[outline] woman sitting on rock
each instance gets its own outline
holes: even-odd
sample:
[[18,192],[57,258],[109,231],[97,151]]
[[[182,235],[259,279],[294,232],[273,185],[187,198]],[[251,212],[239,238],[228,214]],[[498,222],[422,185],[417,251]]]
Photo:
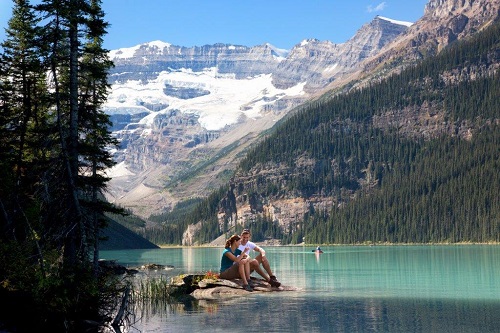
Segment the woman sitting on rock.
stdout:
[[223,250],[221,261],[220,278],[225,279],[232,279],[241,278],[243,282],[243,286],[245,290],[249,291],[253,291],[253,287],[249,285],[250,277],[250,261],[246,253],[244,253],[238,256],[239,253],[236,252],[241,242],[240,236],[236,235],[232,235],[226,242],[224,252]]

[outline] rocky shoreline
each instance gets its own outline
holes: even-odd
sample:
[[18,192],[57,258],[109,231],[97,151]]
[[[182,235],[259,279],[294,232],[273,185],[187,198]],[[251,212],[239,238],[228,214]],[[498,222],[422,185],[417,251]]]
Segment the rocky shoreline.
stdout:
[[[212,273],[206,273],[204,274],[183,274],[172,277],[168,287],[168,294],[172,297],[177,299],[186,300],[190,299],[195,300],[220,300],[257,293],[271,292],[300,291],[300,288],[290,286],[282,285],[278,287],[272,287],[268,282],[261,278],[251,277],[254,291],[250,291],[244,290],[242,279],[236,279],[228,280],[219,278],[218,274]],[[150,264],[146,264],[136,268],[127,268],[117,263],[113,260],[101,260],[100,265],[102,269],[116,275],[134,275],[142,271],[160,271],[173,269],[173,266],[168,265]]]

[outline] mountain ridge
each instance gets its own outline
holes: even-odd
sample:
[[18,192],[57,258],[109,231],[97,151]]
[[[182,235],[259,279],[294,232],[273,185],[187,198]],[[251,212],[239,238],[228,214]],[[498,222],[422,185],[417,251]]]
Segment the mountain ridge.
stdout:
[[[412,25],[399,39],[387,44],[378,55],[366,60],[360,67],[358,72],[346,76],[340,85],[352,80],[358,80],[360,84],[373,78],[373,74],[387,76],[407,65],[438,53],[446,46],[460,39],[466,38],[474,33],[483,29],[499,19],[500,0],[487,1],[481,0],[430,0],[425,7],[423,16]],[[334,89],[339,86],[331,85],[327,89]],[[363,72],[369,74],[364,76]]]

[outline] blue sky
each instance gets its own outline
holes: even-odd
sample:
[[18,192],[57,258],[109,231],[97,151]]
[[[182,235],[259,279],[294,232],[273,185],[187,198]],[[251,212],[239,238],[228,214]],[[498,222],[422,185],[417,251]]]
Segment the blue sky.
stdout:
[[[353,36],[360,27],[369,22],[377,15],[396,20],[414,22],[423,15],[425,5],[429,0],[388,0],[384,1],[358,0],[184,0],[103,0],[103,7],[107,20],[111,25],[105,38],[105,48],[112,49],[134,46],[141,43],[158,40],[181,46],[200,46],[208,44],[221,43],[255,46],[268,42],[279,48],[290,49],[305,39],[312,38],[331,41],[335,43],[343,43]],[[4,29],[11,14],[12,0],[0,0],[0,41],[5,39]]]

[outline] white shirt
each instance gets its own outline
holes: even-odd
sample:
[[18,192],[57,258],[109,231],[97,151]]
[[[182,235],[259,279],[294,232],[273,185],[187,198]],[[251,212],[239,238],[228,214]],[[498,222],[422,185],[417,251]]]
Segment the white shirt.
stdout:
[[250,241],[248,241],[245,245],[241,244],[240,245],[238,248],[239,250],[243,252],[247,246],[248,247],[250,248],[249,252],[253,250],[254,250],[257,245],[254,243]]

